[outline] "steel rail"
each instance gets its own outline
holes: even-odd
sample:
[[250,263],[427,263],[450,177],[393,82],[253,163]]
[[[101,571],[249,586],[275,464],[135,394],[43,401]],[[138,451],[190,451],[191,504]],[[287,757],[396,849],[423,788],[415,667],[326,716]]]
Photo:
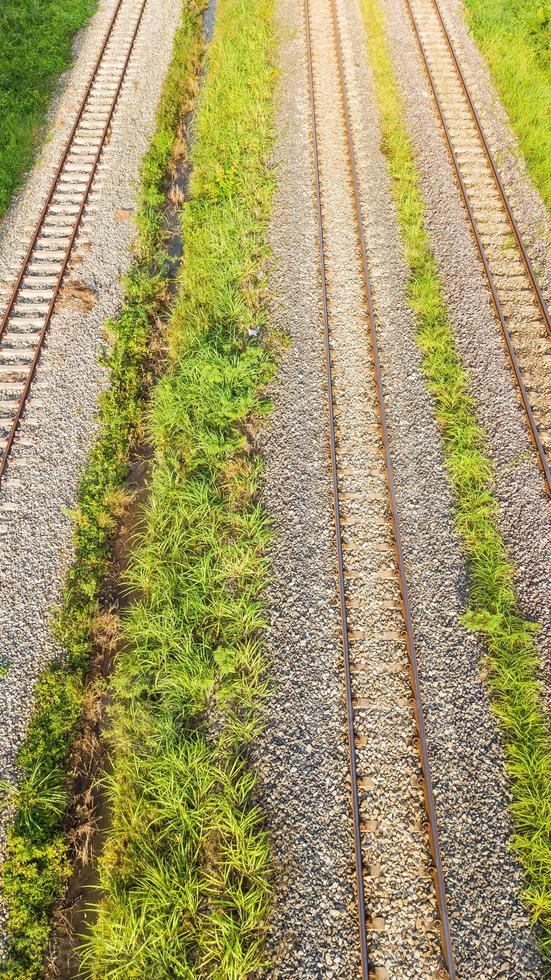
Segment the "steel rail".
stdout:
[[311,115],[312,119],[313,151],[321,279],[322,288],[326,368],[327,374],[331,468],[337,553],[339,598],[345,677],[345,686],[347,713],[347,729],[352,796],[352,805],[355,863],[362,980],[369,980],[369,970],[364,878],[361,842],[361,823],[354,726],[353,702],[344,569],[338,478],[331,356],[330,331],[324,233],[317,131],[317,118],[311,37],[309,0],[304,0]]
[[400,586],[403,618],[406,629],[406,640],[416,721],[419,737],[419,752],[423,777],[423,789],[429,825],[428,829],[440,919],[442,949],[450,980],[456,978],[450,926],[447,906],[445,882],[439,840],[438,824],[432,786],[429,753],[420,686],[418,662],[415,645],[413,624],[401,534],[394,473],[390,444],[375,315],[370,278],[368,258],[357,168],[342,52],[342,47],[335,0],[330,0],[337,57],[343,113],[346,130],[348,155],[362,265],[363,281],[366,298],[371,337],[372,358],[376,387],[386,473],[388,495]]
[[[356,162],[337,14],[334,0],[330,0],[333,24],[333,37],[337,59],[342,108],[346,131],[349,171],[352,187],[367,309],[370,326],[373,368],[376,385],[388,494],[399,579],[415,715],[418,734],[418,745],[423,777],[423,791],[428,820],[428,830],[439,911],[442,950],[450,980],[455,980],[455,970],[436,812],[432,788],[428,747],[420,689],[419,674],[401,534],[382,380],[382,375]],[[339,593],[345,669],[349,754],[352,779],[352,804],[354,824],[355,854],[363,977],[367,980],[369,973],[366,930],[365,904],[354,733],[354,713],[351,678],[340,512],[332,379],[327,277],[325,259],[323,216],[317,134],[315,92],[309,9],[309,0],[305,0],[309,80],[312,118],[314,167],[325,337],[325,347],[328,390],[331,465],[337,549]]]
[[549,335],[551,336],[551,317],[525,246],[521,233],[513,213],[500,175],[494,158],[484,132],[477,109],[472,98],[441,12],[438,0],[432,0],[435,9],[452,58],[466,98],[468,102],[487,159],[496,183],[524,264],[534,292]]
[[531,438],[534,445],[545,480],[547,493],[551,495],[551,469],[539,433],[538,427],[522,375],[522,371],[516,355],[511,337],[482,239],[478,227],[453,143],[426,51],[410,0],[405,0],[409,16],[432,92],[446,140],[450,156],[468,215],[477,248],[489,286],[494,308],[500,324],[502,334],[526,415]]
[[124,0],[118,0],[108,26],[107,31],[89,81],[79,107],[76,118],[69,135],[65,143],[62,155],[57,165],[47,197],[35,225],[33,234],[22,262],[19,274],[11,291],[7,307],[0,322],[0,340],[3,335],[14,305],[46,216],[56,190],[57,183],[72,147],[73,141],[85,109],[108,44],[121,7]]
[[[9,455],[15,439],[40,357],[60,290],[91,189],[122,87],[146,6],[148,0],[143,0],[116,88],[112,96],[110,105],[97,150],[92,163],[90,173],[65,251],[65,255],[61,265],[36,346],[23,388],[15,409],[9,433],[0,460],[0,482],[7,467]],[[76,133],[96,78],[119,13],[124,0],[119,0],[116,7],[84,97],[80,105],[77,116],[54,176],[46,202],[37,221],[32,239],[23,262],[16,284],[11,292],[9,304],[0,326],[0,340],[4,332],[14,308],[15,302],[34,252],[46,216],[72,145]]]

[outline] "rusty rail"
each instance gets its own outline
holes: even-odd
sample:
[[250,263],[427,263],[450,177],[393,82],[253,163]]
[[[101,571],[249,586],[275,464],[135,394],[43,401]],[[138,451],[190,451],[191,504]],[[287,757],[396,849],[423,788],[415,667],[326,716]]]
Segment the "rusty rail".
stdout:
[[[468,216],[475,242],[488,284],[492,300],[527,421],[529,431],[545,481],[547,493],[551,495],[551,468],[539,432],[537,423],[523,377],[521,367],[516,353],[485,248],[480,233],[446,119],[443,105],[439,95],[427,53],[410,0],[405,0],[409,17],[443,130],[448,150]],[[521,235],[516,222],[479,118],[442,16],[437,0],[431,0],[434,8],[474,121],[485,154],[495,181],[535,297],[547,330],[551,337],[551,326],[549,314]]]
[[[393,466],[390,447],[375,316],[370,281],[368,258],[345,76],[335,0],[330,0],[333,22],[333,36],[338,69],[342,109],[346,132],[349,171],[354,204],[372,351],[372,361],[377,395],[389,504],[398,572],[410,670],[410,676],[418,735],[418,745],[423,777],[423,787],[436,892],[439,910],[442,953],[450,980],[456,978],[435,804],[433,796],[427,738],[420,689],[419,674],[400,527]],[[331,335],[325,255],[323,210],[320,177],[315,90],[309,0],[305,0],[305,16],[313,142],[313,155],[323,307],[328,397],[331,466],[337,553],[339,593],[346,694],[349,759],[352,790],[352,807],[362,980],[369,980],[369,963],[361,840],[360,815],[354,727],[354,708],[352,690],[339,493],[331,359]]]
[[[8,427],[0,459],[0,481],[4,475],[11,451],[27,401],[55,307],[71,256],[75,241],[97,171],[146,6],[147,0],[142,0],[128,43],[127,52],[122,65],[118,70],[107,111],[104,116],[97,148],[91,138],[92,149],[88,155],[94,157],[88,165],[88,176],[84,189],[74,193],[81,198],[76,214],[72,218],[72,230],[60,249],[63,254],[59,267],[47,289],[48,293],[53,290],[35,343],[27,351],[20,347],[13,354],[14,359],[26,353],[32,354],[31,362],[26,365],[26,378],[18,382],[22,387]],[[117,0],[109,25],[69,135],[56,168],[46,199],[36,223],[0,322],[0,342],[8,344],[7,328],[16,324],[15,309],[31,266],[36,257],[38,246],[56,194],[60,194],[60,180],[71,153],[75,148],[75,140],[85,113],[90,106],[94,86],[98,84],[98,78],[107,49],[122,10],[125,0]],[[23,363],[11,365],[14,377],[23,373]],[[28,303],[28,313],[32,316],[32,304]],[[8,348],[3,352],[7,355],[12,351]],[[79,183],[75,177],[75,186]]]

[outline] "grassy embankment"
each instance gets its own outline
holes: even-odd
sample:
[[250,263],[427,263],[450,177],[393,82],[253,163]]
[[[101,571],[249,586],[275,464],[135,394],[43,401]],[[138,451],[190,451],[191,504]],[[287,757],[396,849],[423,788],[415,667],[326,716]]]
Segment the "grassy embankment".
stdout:
[[521,147],[531,176],[551,214],[551,0],[465,0],[468,21],[471,32],[487,61]]
[[70,65],[72,40],[75,33],[86,21],[96,7],[97,0],[20,0],[16,3],[7,2],[0,5],[0,219],[8,208],[13,194],[32,162],[58,76]]
[[108,359],[111,386],[99,403],[100,431],[80,487],[74,534],[75,561],[66,581],[62,605],[55,623],[55,633],[64,653],[45,673],[37,688],[34,714],[18,760],[24,775],[16,794],[8,793],[17,813],[8,838],[8,855],[3,874],[3,897],[8,909],[8,954],[0,964],[2,977],[41,978],[50,929],[50,916],[71,871],[72,848],[65,830],[71,829],[71,796],[78,773],[79,743],[84,718],[101,696],[101,681],[90,682],[90,666],[100,654],[107,620],[100,599],[109,568],[112,544],[126,503],[124,483],[133,448],[140,437],[151,365],[150,340],[152,329],[166,302],[167,264],[164,248],[165,179],[175,155],[185,152],[179,133],[180,123],[193,106],[202,54],[202,0],[185,0],[182,23],[176,38],[174,58],[165,82],[152,145],[144,160],[138,216],[139,232],[135,262],[126,282],[126,297],[119,319],[106,325],[113,342]]
[[417,334],[426,381],[433,396],[443,438],[446,467],[455,498],[456,523],[470,569],[470,598],[464,623],[482,637],[487,650],[488,683],[495,713],[501,727],[512,796],[511,808],[515,829],[513,847],[524,871],[526,883],[523,896],[534,920],[539,923],[543,952],[551,960],[551,748],[543,708],[533,624],[523,619],[513,585],[513,570],[498,528],[498,505],[492,493],[494,471],[469,389],[469,381],[459,359],[446,309],[441,282],[425,224],[426,212],[413,150],[407,132],[404,110],[387,44],[384,20],[379,0],[362,0],[370,61],[373,68],[383,141],[409,274],[408,297],[416,319]]
[[265,321],[263,276],[268,253],[265,236],[274,182],[268,163],[272,140],[271,117],[274,79],[271,0],[219,0],[205,83],[199,104],[189,200],[181,211],[185,252],[170,328],[169,372],[156,385],[147,433],[155,455],[142,533],[130,563],[128,580],[138,598],[122,626],[126,645],[115,670],[113,724],[110,736],[114,772],[106,784],[113,817],[100,867],[101,899],[88,950],[87,967],[93,977],[246,977],[261,964],[269,892],[267,843],[250,795],[255,780],[247,764],[247,748],[257,731],[264,689],[259,633],[264,621],[260,593],[265,577],[266,523],[256,501],[260,471],[254,448],[255,424],[266,408],[261,391],[274,370],[272,361],[255,336]]

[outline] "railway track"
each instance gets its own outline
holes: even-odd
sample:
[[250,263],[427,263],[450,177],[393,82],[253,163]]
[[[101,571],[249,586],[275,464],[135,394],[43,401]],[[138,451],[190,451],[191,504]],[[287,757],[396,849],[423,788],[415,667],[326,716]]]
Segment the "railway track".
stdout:
[[26,250],[9,283],[0,316],[0,481],[4,475],[31,389],[34,376],[87,206],[104,148],[108,142],[111,124],[143,16],[147,0],[118,0],[84,95]]
[[516,383],[530,434],[544,478],[547,492],[551,494],[551,321],[549,312],[506,192],[437,0],[405,0],[409,17],[435,104],[489,289],[493,306]]
[[331,463],[346,696],[361,970],[363,978],[404,975],[455,977],[455,971],[422,702],[389,439],[378,344],[377,323],[371,293],[367,251],[338,20],[335,0],[305,0],[305,13],[328,391]]

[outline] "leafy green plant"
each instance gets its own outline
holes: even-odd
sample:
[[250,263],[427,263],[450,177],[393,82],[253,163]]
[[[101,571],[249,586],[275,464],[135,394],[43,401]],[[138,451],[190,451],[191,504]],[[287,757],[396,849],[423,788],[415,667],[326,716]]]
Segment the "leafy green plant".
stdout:
[[512,844],[525,874],[524,900],[540,928],[538,932],[544,955],[551,961],[551,746],[545,715],[534,634],[537,627],[522,616],[513,584],[513,569],[499,531],[498,504],[492,492],[494,473],[484,433],[477,420],[475,403],[469,391],[469,380],[459,358],[447,313],[437,265],[426,228],[426,212],[413,151],[407,132],[403,106],[386,40],[384,19],[379,0],[362,0],[369,55],[373,70],[383,141],[409,273],[408,296],[416,319],[418,344],[423,354],[423,371],[433,398],[443,438],[446,467],[455,498],[456,523],[469,564],[470,594],[465,624],[480,634],[487,650],[488,683],[495,713],[501,727],[512,796],[511,807],[515,830]]
[[2,788],[7,796],[12,798],[16,805],[18,826],[22,833],[32,835],[41,831],[44,825],[56,820],[64,813],[67,803],[67,794],[60,778],[60,773],[53,771],[46,774],[37,763],[35,767],[26,772],[25,777],[18,789],[3,781]]
[[272,358],[254,336],[266,319],[262,275],[267,257],[266,228],[275,180],[268,163],[272,142],[271,117],[274,79],[271,0],[220,0],[198,114],[189,197],[181,212],[185,254],[169,328],[170,369],[155,387],[147,434],[155,453],[142,532],[128,569],[128,584],[136,600],[122,626],[126,646],[118,661],[113,683],[112,774],[106,781],[113,817],[100,867],[101,898],[87,951],[86,969],[92,977],[193,976],[246,977],[260,969],[270,888],[268,851],[259,813],[250,801],[254,778],[247,765],[247,748],[259,729],[259,708],[265,693],[259,634],[264,622],[261,595],[265,577],[266,521],[256,501],[261,471],[251,430],[268,407],[261,391],[273,372]]

